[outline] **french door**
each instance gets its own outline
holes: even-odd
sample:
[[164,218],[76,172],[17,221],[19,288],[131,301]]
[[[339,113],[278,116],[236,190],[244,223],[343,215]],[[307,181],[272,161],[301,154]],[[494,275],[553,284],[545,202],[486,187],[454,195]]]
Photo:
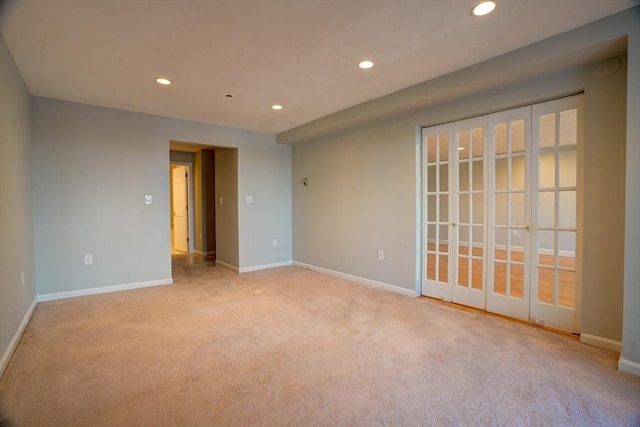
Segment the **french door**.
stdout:
[[426,172],[424,176],[424,202],[426,216],[424,226],[425,257],[426,265],[422,288],[425,295],[485,309],[484,282],[485,213],[486,209],[484,191],[485,173],[484,162],[486,145],[485,136],[486,119],[474,118],[458,122],[424,129],[423,134],[424,141],[423,160]]
[[532,168],[533,206],[532,215],[531,294],[530,317],[534,321],[578,332],[580,327],[580,276],[582,228],[580,181],[580,164],[578,160],[582,137],[582,96],[574,96],[532,106],[533,128],[533,138],[536,142]]
[[490,202],[489,206],[488,275],[487,310],[515,318],[529,320],[530,272],[531,177],[531,119],[531,107],[524,107],[494,114],[488,116],[490,148],[490,184],[488,190]]
[[534,321],[573,331],[579,331],[579,260],[580,222],[578,203],[580,199],[578,154],[581,138],[581,95],[570,97],[447,124],[423,129],[423,208],[424,218],[423,229],[424,263],[422,289],[424,295],[479,308],[511,317]]
[[452,217],[453,253],[453,279],[451,288],[453,301],[462,304],[478,308],[485,308],[485,272],[484,262],[486,198],[484,192],[485,175],[486,123],[485,118],[474,118],[453,123],[452,130],[454,139],[452,171],[453,193]]

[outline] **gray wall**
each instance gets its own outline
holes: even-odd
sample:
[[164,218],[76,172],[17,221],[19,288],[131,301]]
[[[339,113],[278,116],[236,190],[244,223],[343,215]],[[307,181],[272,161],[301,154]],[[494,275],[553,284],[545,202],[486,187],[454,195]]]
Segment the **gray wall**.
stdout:
[[[627,72],[625,63],[620,71],[609,77],[599,77],[593,69],[587,75],[587,83],[585,93],[585,121],[588,125],[585,133],[584,156],[584,225],[582,286],[583,290],[583,307],[598,307],[598,311],[592,313],[584,312],[582,330],[593,335],[622,341],[622,315],[624,272],[624,232],[626,117],[626,106]],[[597,122],[598,126],[589,125]]]
[[[443,123],[544,100],[585,90],[585,107],[593,112],[608,108],[618,111],[625,101],[617,92],[608,92],[608,80],[592,78],[593,64],[608,57],[622,38],[629,35],[629,71],[627,95],[633,97],[633,104],[627,98],[627,162],[637,167],[640,141],[637,122],[640,110],[637,91],[640,78],[638,39],[639,8],[637,7],[572,31],[480,64],[361,105],[278,135],[278,142],[293,143],[293,204],[294,260],[411,289],[415,287],[416,258],[416,191],[419,187],[416,168],[416,128]],[[640,238],[624,240],[625,250],[625,274],[610,277],[606,282],[587,280],[583,287],[583,332],[614,340],[620,340],[623,322],[621,293],[625,292],[623,357],[640,364],[640,322],[638,318],[640,275],[637,270]],[[593,204],[593,209],[626,211],[626,231],[637,238],[640,201],[635,180],[635,193],[629,191],[631,175],[626,169],[626,206],[618,197],[611,205]],[[605,135],[612,131],[625,133],[624,120],[607,121],[608,114],[585,119],[585,135]],[[601,277],[609,259],[623,256],[594,246],[590,251],[592,263],[584,263],[583,277]],[[609,184],[620,185],[615,170],[622,164],[599,162],[594,151],[585,149],[585,176],[593,171],[599,176],[614,174]],[[585,244],[596,235],[607,234],[611,224],[599,224],[585,206]],[[586,137],[585,145],[621,144],[615,136],[610,142]],[[375,256],[376,249],[384,249],[388,261],[378,262]],[[298,183],[307,175],[310,187],[304,188]],[[594,182],[586,180],[584,191],[588,194]],[[622,246],[621,237],[616,235],[616,246]],[[602,304],[603,293],[611,300]]]
[[[290,147],[275,144],[273,135],[55,100],[33,97],[34,128],[33,143],[34,216],[36,276],[38,294],[44,294],[89,289],[99,287],[169,279],[171,275],[169,207],[169,140],[175,140],[214,146],[238,147],[238,192],[254,194],[256,201],[253,205],[238,203],[239,229],[239,266],[254,266],[291,261]],[[83,265],[83,254],[94,254],[94,263],[90,266]],[[271,236],[282,236],[278,249],[271,246]],[[153,195],[153,205],[144,205],[144,194]]]
[[623,322],[623,346],[619,367],[640,376],[640,222],[640,192],[637,187],[640,180],[640,122],[640,57],[640,7],[636,7],[630,15],[630,24],[622,27],[623,31],[629,27],[628,36],[627,92],[626,153],[625,195],[624,297]]
[[[237,152],[238,158],[238,184],[239,266],[241,270],[263,265],[268,265],[292,261],[291,170],[291,147],[274,144],[275,135],[263,135],[269,143],[252,144],[250,149],[239,148]],[[245,203],[245,195],[252,195],[254,200],[252,204]],[[274,238],[279,242],[277,247],[271,246]]]
[[203,204],[203,179],[202,168],[203,162],[202,157],[202,149],[194,153],[193,173],[194,187],[194,194],[193,209],[195,218],[194,223],[195,245],[195,250],[201,253],[204,253],[204,237]]
[[[414,127],[401,121],[381,124],[308,143],[295,145],[293,153],[293,209],[294,261],[305,263],[409,289],[414,289],[415,225]],[[377,261],[377,250],[385,250],[385,262]],[[308,180],[308,187],[301,184],[305,176]]]
[[[216,148],[215,169],[216,176],[215,183],[216,187],[215,191],[216,195],[216,227],[217,249],[216,258],[220,261],[232,266],[239,267],[238,238],[238,158],[238,149],[230,149]],[[219,202],[222,197],[222,204]]]
[[178,151],[172,151],[174,150],[170,151],[170,161],[173,162],[190,163],[193,168],[194,158],[194,153],[190,152]]
[[[35,283],[34,276],[31,185],[30,132],[30,98],[27,88],[5,43],[4,38],[0,35],[0,218],[0,360],[0,376],[8,360],[8,350],[11,342],[18,331],[21,323],[35,299]],[[24,274],[24,284],[21,283]]]

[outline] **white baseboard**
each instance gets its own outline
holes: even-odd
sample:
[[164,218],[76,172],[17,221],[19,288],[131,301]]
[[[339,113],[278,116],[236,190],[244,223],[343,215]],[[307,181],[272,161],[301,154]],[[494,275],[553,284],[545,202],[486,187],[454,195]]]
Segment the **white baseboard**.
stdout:
[[299,267],[322,273],[338,277],[355,282],[366,285],[382,289],[396,293],[411,297],[415,297],[419,295],[415,293],[415,291],[397,286],[360,277],[319,267],[304,263],[293,261],[293,265]]
[[163,279],[150,281],[129,283],[127,284],[117,285],[95,288],[84,289],[75,291],[71,291],[45,294],[38,295],[37,298],[39,302],[43,302],[61,299],[83,296],[107,293],[122,291],[173,284],[172,277],[167,279]]
[[623,372],[629,373],[638,376],[640,376],[640,363],[637,363],[624,358],[621,356],[618,363],[618,369]]
[[239,269],[239,273],[243,273],[256,271],[274,268],[282,267],[286,266],[290,266],[294,263],[291,261],[288,261],[284,262],[270,264],[262,265],[247,267],[243,267]]
[[38,303],[38,299],[39,298],[35,297],[31,305],[25,314],[17,330],[0,360],[0,378],[1,378],[21,338],[24,331],[32,316]]
[[239,268],[230,264],[224,262],[219,260],[216,260],[215,262],[215,266],[224,268],[236,273],[239,273]]
[[583,333],[580,333],[580,342],[591,345],[597,347],[606,349],[618,352],[621,352],[622,344],[621,342],[601,337]]

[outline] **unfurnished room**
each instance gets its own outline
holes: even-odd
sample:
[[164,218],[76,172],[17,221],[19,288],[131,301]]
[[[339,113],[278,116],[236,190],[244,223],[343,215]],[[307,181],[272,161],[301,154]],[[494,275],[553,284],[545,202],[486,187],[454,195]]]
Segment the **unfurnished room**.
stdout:
[[0,2],[0,426],[204,425],[243,426],[640,425],[640,2],[636,0],[83,0],[10,0]]

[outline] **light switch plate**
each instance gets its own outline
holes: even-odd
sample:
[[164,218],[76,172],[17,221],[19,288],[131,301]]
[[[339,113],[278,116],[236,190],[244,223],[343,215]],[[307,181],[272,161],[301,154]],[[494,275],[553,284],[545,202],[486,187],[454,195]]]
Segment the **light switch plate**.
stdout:
[[148,205],[152,204],[152,195],[145,195],[145,204]]

